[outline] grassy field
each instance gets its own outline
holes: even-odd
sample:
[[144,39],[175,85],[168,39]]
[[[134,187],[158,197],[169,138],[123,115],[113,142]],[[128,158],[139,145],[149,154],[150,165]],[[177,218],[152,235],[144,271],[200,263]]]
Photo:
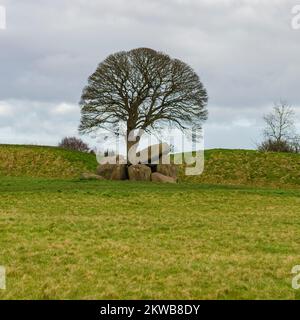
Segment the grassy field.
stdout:
[[199,176],[181,176],[181,181],[195,183],[237,185],[243,186],[245,185],[257,187],[286,188],[300,188],[300,154],[278,153],[265,153],[252,150],[238,150],[214,149],[205,151],[205,168],[203,174]]
[[[256,151],[246,150],[233,150],[215,149],[205,151],[205,169],[203,174],[199,176],[185,176],[183,168],[181,167],[179,178],[180,182],[184,182],[219,185],[232,185],[277,188],[296,188],[300,189],[300,155],[281,153],[261,153]],[[19,177],[65,179],[78,178],[82,172],[95,172],[97,164],[95,155],[78,152],[68,151],[60,148],[52,147],[5,145],[0,145],[0,177]]]
[[291,268],[300,262],[299,248],[300,240],[300,191],[216,186],[193,183],[181,183],[177,185],[159,185],[151,183],[96,181],[81,181],[77,179],[51,179],[11,177],[2,177],[0,181],[0,262],[7,270],[7,290],[0,290],[0,299],[139,299],[259,299],[299,299],[299,292],[291,288]]
[[82,172],[94,172],[98,164],[94,155],[80,152],[71,151],[55,147],[35,146],[13,145],[0,145],[0,177],[10,176],[21,177],[57,178],[70,178],[79,177]]
[[205,152],[205,171],[201,176],[187,177],[183,175],[183,167],[180,168],[179,185],[104,181],[86,181],[78,179],[82,172],[94,172],[97,165],[95,156],[51,147],[0,145],[0,264],[7,268],[7,290],[0,290],[0,299],[197,299],[300,299],[300,292],[291,288],[292,267],[300,263],[300,188],[300,155],[261,153],[243,150],[209,150]]

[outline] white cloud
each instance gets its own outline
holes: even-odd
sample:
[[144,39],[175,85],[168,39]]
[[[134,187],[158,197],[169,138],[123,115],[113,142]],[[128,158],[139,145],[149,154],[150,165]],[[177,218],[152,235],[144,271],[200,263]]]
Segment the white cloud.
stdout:
[[[39,101],[8,100],[0,103],[0,143],[22,143],[45,144],[55,145],[65,136],[69,136],[78,135],[77,129],[80,115],[78,106],[64,103],[47,103]],[[2,115],[1,110],[5,110],[5,116]]]
[[76,114],[78,114],[79,108],[79,107],[73,104],[63,103],[60,104],[54,107],[51,111],[52,114],[66,115],[71,113]]

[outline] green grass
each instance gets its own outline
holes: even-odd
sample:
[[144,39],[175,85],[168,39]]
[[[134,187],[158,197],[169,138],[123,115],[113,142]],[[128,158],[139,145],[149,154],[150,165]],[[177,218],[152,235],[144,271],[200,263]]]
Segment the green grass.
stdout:
[[28,177],[60,178],[72,178],[79,177],[82,172],[94,172],[97,165],[97,163],[95,155],[79,152],[71,151],[56,147],[34,146],[12,145],[0,145],[0,178],[5,176]]
[[181,169],[181,181],[188,182],[209,184],[244,185],[259,187],[286,188],[300,188],[300,154],[278,153],[266,153],[250,150],[236,150],[216,149],[205,151],[205,156],[204,171],[202,175],[196,176],[184,176]]
[[7,290],[0,290],[0,299],[260,299],[300,299],[300,292],[291,289],[292,267],[300,263],[299,249],[300,237],[300,155],[265,153],[242,150],[209,150],[205,152],[205,172],[200,176],[190,177],[184,176],[184,167],[180,168],[180,183],[176,185],[145,183],[101,181],[86,181],[78,179],[82,172],[94,172],[97,165],[94,155],[48,147],[0,145],[0,264],[7,268]]
[[[231,150],[216,149],[205,151],[205,166],[204,173],[199,176],[185,176],[182,166],[179,177],[181,182],[186,182],[219,185],[231,185],[280,188],[300,188],[300,155],[281,153],[261,153],[256,151],[246,150]],[[0,145],[0,177],[11,176],[20,177],[45,178],[50,178],[54,179],[61,178],[78,178],[82,172],[96,172],[97,163],[95,155],[78,152],[70,151],[55,147],[26,146],[10,145]]]
[[300,190],[258,189],[247,187],[217,186],[183,183],[176,185],[161,185],[150,183],[69,180],[2,177],[0,183],[0,264],[7,267],[7,290],[0,290],[0,298],[9,299],[168,299],[296,299],[298,292],[291,288],[291,270],[294,265],[299,264]]

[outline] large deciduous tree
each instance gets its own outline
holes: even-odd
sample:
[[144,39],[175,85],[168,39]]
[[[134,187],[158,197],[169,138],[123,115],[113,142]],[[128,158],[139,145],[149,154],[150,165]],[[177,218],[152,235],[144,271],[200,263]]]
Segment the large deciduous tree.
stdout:
[[85,133],[93,131],[99,128],[104,128],[118,134],[118,126],[120,122],[124,124],[127,135],[133,130],[138,129],[149,131],[168,124],[183,130],[193,127],[199,128],[207,116],[206,104],[208,99],[206,91],[198,76],[189,65],[179,60],[171,58],[166,54],[147,48],[140,48],[129,51],[122,51],[108,56],[88,79],[88,84],[83,91],[80,104],[81,110],[81,120],[79,131]]

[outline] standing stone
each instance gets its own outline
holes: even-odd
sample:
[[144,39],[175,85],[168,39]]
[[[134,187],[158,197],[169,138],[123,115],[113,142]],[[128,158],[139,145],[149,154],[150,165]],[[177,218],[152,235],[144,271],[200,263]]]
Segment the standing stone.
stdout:
[[103,177],[108,180],[123,180],[127,179],[127,165],[115,164],[102,164],[104,165],[99,165],[97,169],[97,174]]
[[151,170],[148,166],[141,164],[136,164],[138,165],[133,165],[129,166],[128,171],[128,175],[130,180],[137,181],[150,181],[151,177]]
[[158,164],[156,170],[156,172],[160,173],[166,176],[172,177],[177,179],[177,169],[176,165],[172,164]]
[[113,180],[126,180],[127,178],[127,165],[117,164],[119,165],[115,165],[110,179]]
[[116,165],[110,164],[101,164],[103,165],[99,165],[97,169],[97,174],[103,177],[108,180],[111,179],[112,173]]

